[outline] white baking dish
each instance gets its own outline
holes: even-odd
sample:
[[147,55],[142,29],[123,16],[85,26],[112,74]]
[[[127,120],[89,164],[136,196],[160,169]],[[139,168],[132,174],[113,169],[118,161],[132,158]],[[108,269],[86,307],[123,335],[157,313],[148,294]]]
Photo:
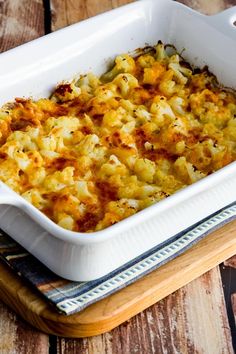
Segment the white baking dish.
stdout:
[[[217,15],[209,17],[200,14],[180,4],[170,0],[143,0],[120,8],[59,31],[9,51],[0,55],[0,104],[24,96],[47,96],[55,85],[63,79],[71,78],[77,73],[84,73],[91,70],[99,74],[106,70],[107,63],[106,59],[127,51],[150,44],[154,44],[160,39],[165,43],[173,43],[179,51],[185,48],[184,57],[197,66],[209,65],[210,69],[224,85],[236,88],[236,28],[233,24],[236,19],[236,6]],[[236,163],[233,163],[223,169],[166,199],[102,231],[89,234],[76,233],[63,229],[55,224],[39,211],[0,182],[0,227],[56,273],[66,278],[79,281],[91,280],[102,276],[169,238],[205,217],[236,200]]]

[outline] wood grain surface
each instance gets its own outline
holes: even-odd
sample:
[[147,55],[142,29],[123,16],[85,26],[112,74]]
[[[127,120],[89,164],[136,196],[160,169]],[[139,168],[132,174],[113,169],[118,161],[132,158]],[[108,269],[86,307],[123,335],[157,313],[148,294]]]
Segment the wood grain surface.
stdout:
[[224,10],[228,8],[236,5],[236,0],[178,0],[178,2],[180,2],[198,11],[208,15],[212,15]]
[[224,264],[225,266],[229,266],[233,268],[236,268],[236,255],[234,255],[234,256],[225,261]]
[[[222,294],[222,286],[217,267],[192,282],[119,327],[104,335],[84,339],[74,340],[50,337],[51,353],[131,353],[182,353],[215,354],[206,342],[206,336],[201,329],[202,321],[209,310],[211,315],[216,311],[211,330],[212,336],[219,338],[224,343],[220,345],[221,353],[231,353],[230,338]],[[0,0],[0,51],[6,50],[44,34],[45,23],[55,30],[108,9],[130,2],[125,0],[41,0]],[[5,354],[40,353],[45,354],[49,352],[48,337],[33,329],[23,321],[4,305],[0,305],[0,353]],[[180,1],[201,12],[208,14],[213,14],[236,4],[236,0],[184,0]],[[236,315],[236,295],[233,295],[232,301]],[[215,329],[218,319],[221,325]],[[50,5],[52,13],[46,12]],[[32,345],[34,340],[38,345]]]
[[236,294],[233,294],[231,297],[232,306],[233,314],[234,312],[235,326],[236,324]]
[[5,354],[15,354],[24,353],[45,354],[49,352],[49,339],[47,335],[40,332],[35,329],[20,319],[15,313],[10,310],[8,310],[4,304],[0,303],[0,353]]
[[43,1],[33,0],[0,0],[0,52],[1,52],[29,41],[40,36],[44,35],[44,14]]
[[61,354],[72,353],[90,354],[93,353],[156,353],[160,354],[169,353],[187,353],[191,354],[204,353],[220,354],[225,353],[233,353],[230,338],[230,331],[225,313],[223,296],[219,272],[217,268],[187,285],[130,320],[123,325],[104,335],[82,340],[64,339],[58,339],[57,346],[57,352]]
[[132,2],[132,0],[101,0],[103,1],[95,0],[51,0],[52,24],[52,29],[53,31],[64,27],[84,19],[94,16],[98,14],[126,4]]

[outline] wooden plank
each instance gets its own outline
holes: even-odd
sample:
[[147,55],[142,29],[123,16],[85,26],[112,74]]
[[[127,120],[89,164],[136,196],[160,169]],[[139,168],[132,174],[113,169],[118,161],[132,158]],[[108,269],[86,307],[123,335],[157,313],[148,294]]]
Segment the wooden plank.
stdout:
[[213,0],[209,1],[203,0],[176,0],[196,10],[205,14],[210,15],[214,14],[236,5],[236,0]]
[[60,315],[41,297],[27,285],[28,284],[14,274],[8,267],[0,263],[0,298],[8,305],[29,322],[43,331],[50,333],[68,337],[86,337],[104,333],[114,328],[155,303],[193,280],[231,256],[235,253],[236,247],[235,228],[236,230],[236,220],[206,237],[185,253],[146,276],[133,284],[89,307],[77,314],[69,316]]
[[224,264],[226,266],[228,266],[236,269],[236,255],[232,257],[225,261]]
[[0,353],[5,354],[28,354],[32,353],[37,354],[45,354],[49,353],[49,349],[48,336],[40,333],[36,330],[23,321],[18,318],[15,313],[8,309],[5,305],[0,302]]
[[93,16],[119,6],[132,2],[134,0],[105,0],[101,1],[97,0],[51,0],[52,25],[52,30],[54,31],[74,23]]
[[[226,266],[222,263],[220,266],[221,277],[222,281],[222,285],[224,293],[225,301],[225,306],[227,310],[228,314],[229,326],[230,324],[232,337],[234,347],[236,348],[236,327],[235,323],[236,309],[234,304],[236,299],[233,299],[234,293],[236,297],[236,269]],[[234,307],[235,315],[233,315],[233,305]]]
[[0,1],[0,53],[6,50],[36,38],[44,34],[44,16],[43,1],[39,0],[7,0],[3,1]]
[[233,353],[231,341],[230,330],[225,309],[220,277],[218,267],[187,285],[114,330],[104,335],[81,340],[63,339],[58,339],[57,348],[57,354],[76,353],[86,354],[99,353],[105,353],[109,354],[116,353],[192,353],[212,353],[216,354],[227,353]]
[[231,296],[232,308],[234,314],[235,322],[235,326],[236,324],[236,293]]

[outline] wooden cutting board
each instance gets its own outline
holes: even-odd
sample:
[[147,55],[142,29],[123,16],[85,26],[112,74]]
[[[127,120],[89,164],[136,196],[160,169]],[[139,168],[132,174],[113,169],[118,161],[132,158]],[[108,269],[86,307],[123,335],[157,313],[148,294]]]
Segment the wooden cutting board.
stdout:
[[222,262],[236,253],[236,220],[229,224],[209,235],[185,253],[133,284],[91,306],[77,314],[67,316],[59,314],[37,291],[28,286],[27,282],[22,279],[13,272],[7,265],[0,263],[0,298],[15,311],[27,321],[42,331],[56,335],[68,337],[86,337],[100,334],[109,331],[186,284]]

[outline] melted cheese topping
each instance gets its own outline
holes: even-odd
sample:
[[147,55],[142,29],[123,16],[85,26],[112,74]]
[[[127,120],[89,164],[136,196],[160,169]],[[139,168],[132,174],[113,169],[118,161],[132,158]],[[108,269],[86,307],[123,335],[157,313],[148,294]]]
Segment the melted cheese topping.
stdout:
[[177,54],[167,55],[163,45],[159,43],[152,51],[134,58],[126,54],[118,56],[111,71],[98,78],[91,73],[71,82],[63,83],[58,86],[50,99],[42,99],[35,101],[28,99],[16,99],[14,103],[3,107],[0,112],[0,179],[62,227],[73,231],[90,232],[103,229],[165,198],[180,189],[195,182],[228,164],[236,159],[236,99],[234,95],[216,85],[215,77],[206,70],[193,71]]

